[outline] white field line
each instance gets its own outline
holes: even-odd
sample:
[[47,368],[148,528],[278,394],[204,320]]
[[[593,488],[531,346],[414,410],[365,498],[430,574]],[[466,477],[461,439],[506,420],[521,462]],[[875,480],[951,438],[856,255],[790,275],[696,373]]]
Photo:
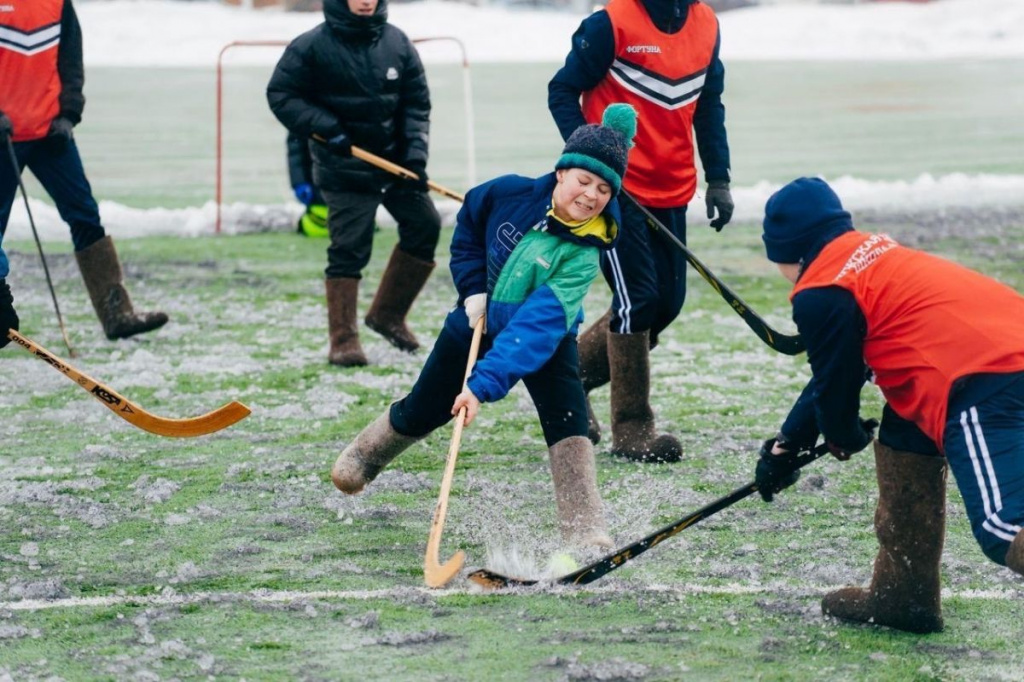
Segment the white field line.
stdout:
[[[472,586],[467,589],[451,589],[441,590],[422,587],[400,587],[375,590],[293,591],[275,591],[229,592],[186,594],[173,593],[143,596],[76,597],[60,599],[34,599],[5,602],[0,602],[0,611],[34,611],[51,609],[104,608],[125,605],[154,607],[204,603],[284,603],[315,600],[356,600],[399,599],[415,595],[425,595],[435,597],[487,593],[483,588]],[[652,592],[686,596],[701,595],[741,595],[762,594],[778,596],[799,596],[811,594],[824,594],[834,586],[750,585],[731,584],[720,586],[683,585],[679,586],[657,585],[638,588],[627,586],[609,587],[591,591],[612,592]],[[1024,589],[956,590],[943,589],[941,597],[974,600],[1024,600]],[[553,593],[584,588],[549,586],[545,590]],[[526,590],[510,590],[502,594],[513,596]]]

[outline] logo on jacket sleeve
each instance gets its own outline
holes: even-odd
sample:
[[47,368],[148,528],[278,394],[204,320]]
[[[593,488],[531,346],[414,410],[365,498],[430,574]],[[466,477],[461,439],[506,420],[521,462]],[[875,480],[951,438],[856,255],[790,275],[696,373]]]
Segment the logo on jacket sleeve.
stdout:
[[399,75],[397,69],[394,67],[389,67],[386,73],[386,79],[390,81],[399,79]]

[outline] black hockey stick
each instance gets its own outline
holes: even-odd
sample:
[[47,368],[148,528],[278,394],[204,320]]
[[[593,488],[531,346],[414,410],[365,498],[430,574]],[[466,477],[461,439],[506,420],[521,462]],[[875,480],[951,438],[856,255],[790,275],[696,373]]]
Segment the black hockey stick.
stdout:
[[645,216],[652,227],[679,249],[694,268],[743,319],[759,338],[775,351],[788,355],[796,355],[805,351],[806,347],[800,335],[784,335],[772,328],[721,280],[702,263],[691,250],[649,211],[627,192],[620,193],[628,198]]
[[[627,562],[687,528],[751,495],[758,490],[757,484],[752,482],[663,528],[589,565],[551,581],[555,584],[574,585],[584,585],[595,581],[620,567]],[[540,580],[522,579],[505,576],[486,569],[480,569],[469,574],[468,578],[478,585],[490,589],[536,585]],[[829,452],[828,445],[824,443],[796,459],[796,468],[800,468],[814,461]]]

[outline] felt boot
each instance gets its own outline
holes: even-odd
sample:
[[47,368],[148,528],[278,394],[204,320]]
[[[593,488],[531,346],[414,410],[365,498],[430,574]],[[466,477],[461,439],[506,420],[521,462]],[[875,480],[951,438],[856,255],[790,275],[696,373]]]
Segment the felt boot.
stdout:
[[650,463],[675,462],[681,460],[682,450],[680,442],[669,434],[656,435],[654,416],[649,401],[650,390],[649,331],[629,334],[608,333],[608,357],[610,365],[611,393],[612,444],[611,453],[634,461]]
[[940,597],[940,560],[944,540],[947,466],[946,458],[896,451],[875,440],[876,471],[879,495],[875,516],[875,528],[880,547],[875,562],[871,584],[866,588],[846,588],[827,594],[822,601],[823,613],[841,619],[875,624],[915,633],[940,632],[943,627]]
[[1024,575],[1024,530],[1018,532],[1011,544],[1007,552],[1005,562],[1007,567],[1019,574]]
[[417,339],[406,325],[406,317],[414,301],[424,286],[435,265],[415,258],[395,247],[384,272],[372,305],[365,318],[366,325],[400,350],[411,352],[417,350],[420,345]]
[[560,530],[563,540],[568,544],[582,548],[596,548],[611,549],[613,544],[608,532],[597,484],[595,458],[592,444],[586,436],[571,436],[560,441],[549,448],[549,458]]
[[580,336],[578,340],[579,370],[585,392],[588,417],[588,437],[594,445],[599,444],[601,437],[601,426],[593,411],[589,395],[591,391],[608,383],[610,379],[610,372],[608,356],[608,339],[611,311],[609,310]]
[[135,313],[129,295],[123,284],[123,273],[115,247],[110,236],[106,236],[81,251],[76,252],[75,256],[93,306],[108,339],[119,339],[154,330],[166,324],[168,317],[164,312],[151,312]]
[[330,278],[325,280],[330,344],[328,359],[330,364],[344,367],[365,366],[368,362],[359,341],[356,311],[359,280],[355,278]]
[[395,431],[390,424],[390,408],[360,432],[337,458],[332,470],[332,481],[339,490],[348,494],[358,493],[368,484],[373,481],[386,465],[419,439],[402,435]]

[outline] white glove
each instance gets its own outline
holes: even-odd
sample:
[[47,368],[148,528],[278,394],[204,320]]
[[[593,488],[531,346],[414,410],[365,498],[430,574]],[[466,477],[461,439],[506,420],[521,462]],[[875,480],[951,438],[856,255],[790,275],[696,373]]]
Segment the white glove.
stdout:
[[[465,310],[468,320],[468,325],[471,329],[475,329],[476,324],[481,318],[485,316],[487,309],[487,293],[480,293],[466,297],[464,304]],[[484,330],[486,332],[486,325]]]

